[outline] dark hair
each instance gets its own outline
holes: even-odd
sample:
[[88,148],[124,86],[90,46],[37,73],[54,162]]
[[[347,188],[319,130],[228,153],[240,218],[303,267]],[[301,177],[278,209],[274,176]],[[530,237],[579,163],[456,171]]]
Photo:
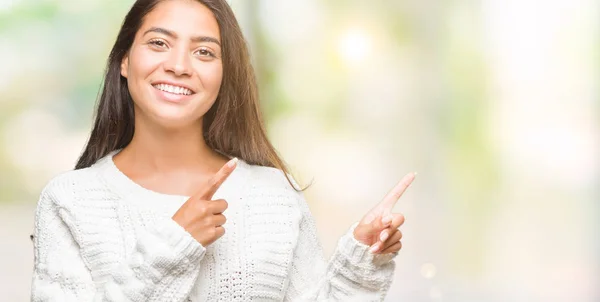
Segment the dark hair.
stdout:
[[[219,93],[214,104],[203,117],[203,136],[208,146],[217,152],[242,159],[250,164],[272,167],[282,170],[291,186],[298,190],[290,181],[288,169],[268,139],[261,114],[256,81],[247,45],[233,12],[225,0],[196,0],[211,10],[219,26],[221,37],[222,51],[223,77]],[[132,46],[136,33],[140,28],[145,16],[152,11],[161,0],[137,0],[127,14],[109,56],[102,88],[95,112],[93,128],[85,148],[76,165],[75,170],[88,167],[114,150],[122,149],[131,142],[134,132],[134,107],[128,88],[126,79],[120,74],[121,62]]]

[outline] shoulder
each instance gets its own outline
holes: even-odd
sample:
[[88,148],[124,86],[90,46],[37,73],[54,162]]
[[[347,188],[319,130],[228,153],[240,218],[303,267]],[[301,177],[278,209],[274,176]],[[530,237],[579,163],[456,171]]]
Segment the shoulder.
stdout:
[[58,174],[49,180],[42,190],[40,197],[40,203],[44,200],[49,201],[56,206],[61,208],[68,207],[74,204],[78,201],[83,200],[99,193],[103,194],[107,193],[106,187],[101,181],[96,168],[93,166],[88,168],[66,171]]
[[85,182],[84,179],[88,179],[90,174],[89,168],[84,169],[67,171],[60,173],[52,178],[50,180],[45,186],[42,191],[42,196],[49,197],[54,200],[58,199],[73,192],[73,189],[80,183]]
[[63,172],[55,176],[46,184],[42,190],[36,207],[35,216],[35,227],[34,236],[38,237],[38,242],[40,237],[49,232],[54,232],[64,226],[61,222],[64,222],[64,215],[73,213],[74,206],[79,198],[77,198],[78,193],[81,183],[85,183],[87,179],[92,179],[89,169],[82,169]]

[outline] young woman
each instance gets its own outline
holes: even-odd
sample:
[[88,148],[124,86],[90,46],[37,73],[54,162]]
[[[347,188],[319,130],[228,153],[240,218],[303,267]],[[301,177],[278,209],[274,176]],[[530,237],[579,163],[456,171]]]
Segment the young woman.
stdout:
[[237,21],[225,0],[137,0],[127,15],[110,55],[92,132],[75,170],[58,175],[44,188],[37,207],[34,234],[35,263],[32,284],[32,301],[382,301],[389,289],[394,269],[393,259],[400,248],[402,215],[391,212],[392,207],[415,177],[410,173],[374,208],[341,238],[331,259],[325,261],[310,211],[300,190],[267,138],[261,121],[255,80],[246,45]]

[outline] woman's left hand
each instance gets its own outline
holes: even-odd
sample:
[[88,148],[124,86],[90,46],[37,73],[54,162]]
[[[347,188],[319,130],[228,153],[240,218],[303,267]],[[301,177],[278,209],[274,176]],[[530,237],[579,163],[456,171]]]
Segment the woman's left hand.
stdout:
[[400,241],[402,234],[398,228],[403,224],[405,219],[403,215],[399,213],[392,213],[392,209],[396,203],[415,178],[416,173],[409,173],[390,191],[382,201],[365,215],[357,226],[354,231],[354,237],[360,242],[371,247],[370,252],[384,254],[397,252],[401,249],[402,245]]

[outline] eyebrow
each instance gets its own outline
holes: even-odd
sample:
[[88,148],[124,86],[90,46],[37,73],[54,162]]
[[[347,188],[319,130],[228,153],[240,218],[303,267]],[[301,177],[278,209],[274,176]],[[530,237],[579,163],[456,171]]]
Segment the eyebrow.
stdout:
[[[168,30],[164,28],[157,27],[153,27],[145,32],[144,31],[144,36],[149,33],[151,32],[160,33],[170,37],[174,39],[178,38],[177,34],[172,31]],[[195,36],[191,38],[192,43],[193,42],[199,43],[202,42],[211,42],[221,46],[220,41],[215,38],[208,36]]]

